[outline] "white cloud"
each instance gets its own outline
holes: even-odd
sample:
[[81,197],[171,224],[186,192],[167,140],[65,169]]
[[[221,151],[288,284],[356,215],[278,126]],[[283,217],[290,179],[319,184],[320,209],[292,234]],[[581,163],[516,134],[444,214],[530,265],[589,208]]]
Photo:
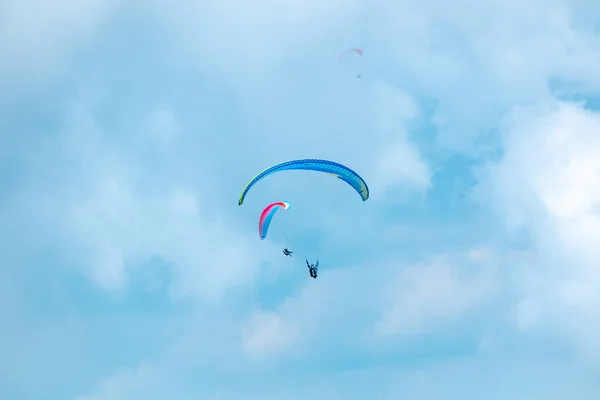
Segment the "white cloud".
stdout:
[[514,106],[536,103],[549,97],[548,81],[552,78],[563,77],[597,87],[600,82],[600,73],[593,66],[600,62],[600,50],[597,37],[579,23],[590,13],[597,12],[597,6],[586,2],[568,1],[533,1],[526,4],[512,1],[495,1],[482,3],[470,0],[461,0],[451,3],[440,1],[415,3],[405,2],[396,3],[392,6],[376,8],[373,12],[377,25],[371,33],[371,39],[377,42],[378,55],[391,65],[386,72],[390,79],[395,78],[406,91],[417,93],[436,102],[433,120],[439,131],[439,142],[452,148],[473,151],[475,139],[493,132],[499,119]]
[[300,292],[287,298],[273,310],[256,311],[244,325],[242,331],[242,345],[247,355],[255,359],[292,357],[300,354],[316,356],[315,346],[340,348],[352,342],[352,346],[369,346],[374,343],[401,338],[413,338],[422,333],[436,332],[445,326],[454,324],[471,313],[485,306],[497,293],[498,287],[494,256],[488,251],[486,256],[471,260],[470,252],[463,255],[439,256],[426,263],[407,267],[392,259],[358,267],[326,271],[315,281],[311,280],[303,285]]
[[390,141],[389,146],[380,154],[375,163],[374,191],[375,195],[374,198],[381,198],[386,196],[390,190],[404,186],[414,189],[424,190],[430,188],[430,180],[431,174],[426,164],[422,161],[420,156],[417,151],[404,141],[394,143]]
[[[153,258],[160,258],[171,264],[170,291],[176,298],[189,295],[206,300],[217,300],[230,291],[253,283],[257,277],[277,270],[272,263],[259,268],[261,264],[274,259],[274,252],[268,243],[257,249],[246,233],[240,233],[233,220],[226,217],[218,200],[207,195],[201,190],[211,183],[212,176],[202,176],[202,180],[192,187],[186,179],[190,165],[161,164],[159,171],[176,168],[169,180],[157,180],[152,170],[143,168],[139,150],[125,151],[118,140],[112,140],[90,112],[81,106],[69,111],[69,123],[59,140],[49,141],[51,158],[32,156],[32,164],[48,178],[40,182],[37,175],[28,176],[14,196],[12,206],[3,211],[7,219],[44,226],[36,239],[38,246],[53,245],[62,252],[61,260],[70,267],[86,274],[96,285],[109,290],[122,290],[127,288],[129,270],[142,267]],[[175,146],[166,159],[179,150]],[[28,246],[34,238],[29,235]]]
[[249,325],[245,330],[243,341],[243,347],[245,352],[252,357],[268,355],[275,353],[279,355],[286,351],[300,339],[297,327],[294,327],[293,321],[289,318],[285,320],[276,313],[270,312],[260,312],[253,315],[250,320]]
[[269,357],[279,358],[285,356],[290,357],[302,354],[302,350],[313,340],[316,332],[322,332],[328,315],[338,306],[335,297],[335,291],[336,283],[329,279],[324,282],[311,281],[304,284],[298,293],[287,298],[273,310],[260,310],[254,312],[241,328],[242,340],[241,345],[246,355],[255,360],[265,359]]
[[[287,2],[214,1],[177,4],[161,1],[135,5],[135,17],[147,17],[148,8],[157,7],[150,19],[162,41],[156,57],[165,61],[167,76],[153,75],[143,96],[153,97],[153,84],[196,66],[193,76],[182,76],[185,88],[172,85],[172,98],[197,90],[196,97],[210,97],[210,85],[233,97],[226,131],[214,130],[215,138],[195,137],[194,146],[206,147],[192,157],[181,156],[187,121],[166,107],[152,111],[133,147],[129,130],[120,143],[104,134],[104,126],[84,107],[74,111],[58,147],[50,138],[26,154],[37,179],[23,179],[2,213],[3,230],[23,223],[30,232],[8,235],[6,247],[23,240],[12,252],[52,248],[66,264],[84,272],[97,284],[108,289],[127,288],[130,272],[154,256],[172,263],[170,286],[173,296],[193,295],[211,301],[279,270],[263,263],[281,255],[267,243],[257,251],[255,233],[242,232],[227,206],[205,194],[230,190],[211,178],[214,168],[197,169],[197,164],[215,158],[233,142],[245,150],[260,140],[260,153],[280,157],[317,153],[348,162],[372,183],[373,198],[390,196],[388,191],[406,187],[427,190],[431,172],[407,134],[407,122],[422,114],[416,101],[429,100],[443,145],[469,149],[478,137],[497,128],[499,117],[516,105],[545,103],[549,98],[548,79],[558,75],[590,88],[600,82],[597,35],[576,25],[577,20],[597,13],[597,3],[535,0],[531,2],[472,1],[412,3],[291,1]],[[559,106],[556,114],[524,115],[508,130],[506,156],[490,176],[488,193],[494,196],[500,217],[528,230],[541,255],[521,260],[515,279],[524,296],[516,315],[523,327],[561,329],[588,349],[597,344],[598,270],[592,261],[597,259],[597,144],[587,131],[598,130],[596,119],[571,106]],[[389,266],[324,271],[317,281],[310,281],[275,310],[257,311],[242,328],[241,349],[255,358],[284,354],[299,355],[309,343],[346,345],[353,350],[375,324],[383,337],[439,330],[477,310],[495,288],[493,269],[466,270],[455,265],[490,262],[490,254],[476,249],[455,261],[424,263],[402,270],[394,259]],[[0,38],[0,60],[6,83],[20,72],[29,80],[40,79],[70,63],[74,50],[88,39],[117,3],[67,2],[49,5],[6,1],[0,8]],[[179,398],[163,388],[176,386],[173,380],[161,380],[156,369],[143,367],[105,384],[106,398]],[[239,343],[240,338],[214,322],[214,315],[201,321],[228,349],[208,343],[190,334],[173,366],[214,361]],[[377,219],[366,211],[357,220],[324,220],[347,247],[365,243],[364,236],[395,230],[376,226]],[[334,60],[341,49],[358,42],[365,50],[363,80],[346,81]],[[425,383],[413,392],[439,398],[431,381],[417,375],[405,379]],[[138,125],[121,109],[118,118],[106,118],[124,130]],[[339,393],[326,382],[312,392],[328,399]],[[273,392],[274,381],[264,380],[258,393],[290,394],[289,388]],[[121,100],[119,89],[103,87],[114,103]],[[144,163],[148,146],[158,158]],[[398,386],[389,385],[390,398],[398,398]],[[254,168],[232,155],[244,170]],[[525,120],[532,121],[527,129],[515,129]],[[459,384],[473,380],[463,371]],[[548,150],[547,136],[557,139]],[[390,89],[398,82],[405,92]],[[192,183],[202,173],[202,185]],[[83,69],[73,76],[88,77]],[[410,226],[402,234],[414,235]]]
[[600,256],[600,138],[597,134],[600,130],[600,115],[575,104],[557,103],[549,107],[525,110],[513,115],[504,132],[504,157],[495,165],[490,167],[488,178],[481,188],[482,192],[487,191],[493,206],[508,228],[526,230],[538,255],[535,259],[521,264],[527,269],[514,272],[521,285],[523,299],[517,309],[517,319],[521,326],[530,328],[551,326],[568,335],[575,345],[583,348],[586,353],[600,352],[600,342],[595,334],[600,316],[600,295],[596,289],[600,283],[600,268],[597,262]]
[[468,258],[451,258],[443,257],[424,264],[400,269],[393,279],[389,279],[381,290],[383,310],[381,318],[375,327],[375,334],[380,337],[395,336],[412,336],[435,329],[444,324],[451,323],[484,305],[497,290],[493,269],[489,263],[483,263],[478,259],[467,269],[462,263],[468,264]]
[[375,159],[369,180],[374,199],[389,198],[389,192],[399,188],[407,188],[411,190],[426,191],[430,186],[431,171],[424,161],[418,151],[409,140],[407,124],[419,115],[419,108],[413,99],[405,93],[388,85],[377,83],[372,90],[373,94],[370,110],[373,116],[376,135],[371,134],[368,140],[377,144],[377,149],[374,155]]

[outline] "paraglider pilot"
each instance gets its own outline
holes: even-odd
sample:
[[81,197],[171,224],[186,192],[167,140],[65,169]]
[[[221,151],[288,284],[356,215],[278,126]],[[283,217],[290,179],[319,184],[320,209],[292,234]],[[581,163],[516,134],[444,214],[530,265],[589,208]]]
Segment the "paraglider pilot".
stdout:
[[308,260],[306,260],[307,265],[309,269],[310,276],[315,279],[317,278],[318,271],[318,267],[319,263],[317,259],[316,265],[313,265],[309,264]]
[[284,248],[283,252],[286,256],[290,256],[291,257],[293,253],[293,252],[290,251],[286,248],[288,247]]

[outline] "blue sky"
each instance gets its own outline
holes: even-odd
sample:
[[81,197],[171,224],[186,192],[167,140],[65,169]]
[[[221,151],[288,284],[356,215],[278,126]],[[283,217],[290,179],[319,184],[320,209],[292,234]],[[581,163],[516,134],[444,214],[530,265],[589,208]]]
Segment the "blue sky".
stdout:
[[[481,399],[600,399],[600,268],[600,118],[598,103],[600,84],[600,5],[591,1],[538,0],[393,2],[348,0],[167,2],[71,1],[8,0],[0,6],[0,397],[10,399],[80,400],[227,399]],[[292,158],[328,158],[356,169],[370,185],[371,198],[363,203],[349,187],[327,175],[292,172],[273,175],[253,188],[241,208],[236,201],[245,184],[261,169]],[[288,200],[292,207],[275,215],[268,240],[258,240],[257,219],[266,203]],[[280,254],[286,238],[297,255],[321,258],[319,279],[310,279],[300,256],[290,260]],[[339,66],[337,56],[348,47],[362,47],[365,56]]]

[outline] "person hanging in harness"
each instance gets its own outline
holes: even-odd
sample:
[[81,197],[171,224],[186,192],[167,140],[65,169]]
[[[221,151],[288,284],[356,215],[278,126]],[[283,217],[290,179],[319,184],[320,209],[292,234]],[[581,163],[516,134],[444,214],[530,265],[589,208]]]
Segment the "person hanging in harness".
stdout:
[[311,265],[306,259],[306,263],[309,269],[310,276],[315,279],[317,278],[319,261],[317,260],[316,264],[315,265]]
[[293,253],[293,252],[287,249],[287,245],[285,249],[284,247],[283,253],[287,256],[288,256],[292,257]]

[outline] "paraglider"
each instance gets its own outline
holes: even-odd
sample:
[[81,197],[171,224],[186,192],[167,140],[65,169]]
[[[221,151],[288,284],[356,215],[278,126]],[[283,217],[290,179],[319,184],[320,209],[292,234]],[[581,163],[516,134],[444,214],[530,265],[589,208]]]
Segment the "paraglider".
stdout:
[[276,202],[267,206],[262,212],[259,219],[259,224],[258,229],[261,240],[265,239],[272,219],[274,215],[279,208],[288,209],[290,206],[290,204],[286,202]]
[[[287,202],[276,202],[269,205],[263,210],[259,219],[259,225],[258,229],[261,240],[265,239],[272,219],[277,210],[281,208],[288,209],[291,205]],[[284,255],[292,257],[293,252],[289,250],[286,245],[283,251]]]
[[306,258],[306,263],[309,270],[309,273],[312,278],[316,279],[317,277],[318,271],[319,261],[317,260],[316,264],[310,264]]
[[342,180],[351,186],[361,197],[364,202],[369,198],[369,190],[365,180],[355,172],[346,166],[332,161],[317,159],[301,159],[284,162],[268,168],[260,173],[247,184],[239,198],[238,205],[242,204],[250,188],[263,178],[276,172],[288,170],[304,170],[324,172],[336,177]]
[[363,52],[361,49],[357,48],[351,48],[346,50],[339,56],[338,61],[341,62],[348,53],[353,52],[361,56],[363,56]]
[[[359,48],[352,48],[345,50],[338,58],[338,62],[341,63],[342,61],[348,53],[355,53],[359,55],[359,56],[363,56],[363,51]],[[361,76],[360,74],[359,74],[356,75],[360,80]]]
[[[318,159],[298,159],[281,163],[268,168],[261,172],[246,185],[239,198],[238,205],[242,205],[246,196],[249,191],[257,182],[270,175],[279,171],[294,170],[299,170],[323,172],[333,176],[345,182],[356,191],[363,201],[369,200],[369,189],[364,179],[349,167],[333,161]],[[266,238],[270,223],[274,215],[279,208],[289,209],[290,203],[280,201],[269,205],[262,211],[259,221],[259,235],[262,240]],[[306,263],[311,277],[316,280],[318,273],[319,261],[317,260],[315,264],[310,264],[306,258]],[[284,255],[292,257],[293,253],[286,245],[283,251]]]

